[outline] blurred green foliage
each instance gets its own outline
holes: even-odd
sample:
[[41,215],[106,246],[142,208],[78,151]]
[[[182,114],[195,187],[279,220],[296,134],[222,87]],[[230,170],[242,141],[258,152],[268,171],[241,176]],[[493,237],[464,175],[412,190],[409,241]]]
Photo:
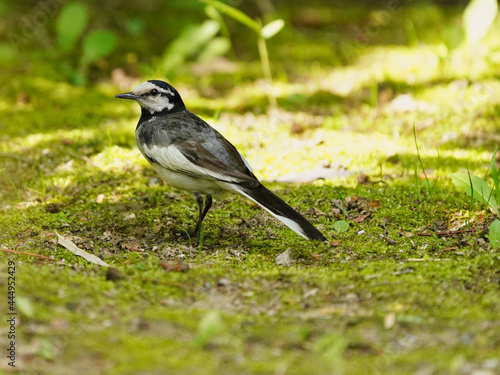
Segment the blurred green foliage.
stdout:
[[[266,40],[271,38],[274,36],[284,27],[285,23],[282,19],[276,19],[263,26],[261,21],[256,21],[237,9],[217,0],[200,0],[209,5],[208,14],[212,13],[217,13],[218,11],[244,25],[256,32],[257,43],[263,72],[264,76],[268,82],[272,84],[272,78],[271,67],[268,54],[268,50],[266,44]],[[276,99],[271,90],[267,90],[270,104],[274,107],[276,107]],[[222,19],[219,15],[217,19]]]
[[[399,43],[415,46],[419,43],[441,43],[443,48],[437,52],[446,64],[451,60],[451,54],[466,42],[472,47],[488,34],[497,13],[496,0],[472,0],[466,8],[464,2],[447,2],[448,6],[439,8],[428,2],[420,2],[416,5],[392,5],[385,2],[368,2],[354,3],[346,1],[331,2],[319,0],[312,4],[289,2],[283,0],[250,2],[236,1],[201,0],[169,1],[152,0],[139,4],[118,0],[111,3],[101,3],[96,0],[64,3],[54,0],[39,2],[28,0],[23,2],[0,1],[0,14],[2,18],[0,32],[0,66],[12,66],[23,60],[48,62],[35,68],[69,82],[79,84],[96,81],[108,76],[113,68],[122,67],[133,75],[164,75],[168,77],[191,74],[191,63],[207,63],[218,57],[227,56],[236,61],[260,61],[266,80],[271,80],[271,70],[283,64],[285,69],[293,62],[275,61],[279,51],[289,50],[293,59],[330,65],[349,64],[359,56],[359,50],[373,43],[383,43],[388,33],[398,33]],[[296,51],[306,40],[310,48]],[[294,39],[301,42],[291,46],[285,41]],[[427,28],[441,23],[441,30]],[[318,49],[321,44],[330,47],[322,51]]]
[[68,51],[74,48],[78,38],[81,36],[88,22],[88,13],[87,9],[83,4],[76,2],[67,5],[62,9],[57,19],[56,24],[58,47],[63,51]]
[[220,27],[219,21],[211,20],[207,20],[199,24],[190,24],[183,28],[178,37],[171,42],[166,49],[161,60],[161,69],[167,74],[174,73],[185,66],[186,61],[190,58],[200,62],[208,61],[216,57],[225,55],[230,50],[230,40],[226,37],[217,37]]
[[[102,29],[103,30],[93,30],[87,33],[84,38],[82,43],[78,67],[71,67],[69,78],[72,83],[79,85],[85,85],[87,80],[87,71],[89,65],[107,56],[113,52],[117,39],[114,33],[110,31]],[[77,2],[72,2],[63,7],[57,18],[56,25],[58,47],[58,51],[61,55],[75,49],[78,41],[83,35],[87,26],[88,20],[88,9],[84,4]]]

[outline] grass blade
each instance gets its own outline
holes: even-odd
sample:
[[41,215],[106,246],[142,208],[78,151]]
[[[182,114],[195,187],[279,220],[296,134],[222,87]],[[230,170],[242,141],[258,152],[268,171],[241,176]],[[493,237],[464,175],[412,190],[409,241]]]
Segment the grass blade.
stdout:
[[415,124],[413,124],[413,132],[415,144],[417,152],[417,156],[421,167],[425,177],[429,192],[430,195],[431,193],[431,188],[429,180],[423,165],[423,163],[420,156],[419,150],[416,133]]

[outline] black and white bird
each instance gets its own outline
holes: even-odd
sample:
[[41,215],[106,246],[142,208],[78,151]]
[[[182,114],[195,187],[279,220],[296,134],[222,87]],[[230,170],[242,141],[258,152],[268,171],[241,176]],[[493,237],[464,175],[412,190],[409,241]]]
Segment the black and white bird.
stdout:
[[[143,83],[130,92],[116,95],[116,98],[136,100],[140,105],[142,113],[135,132],[138,146],[141,152],[161,177],[170,185],[178,189],[193,192],[199,207],[199,218],[193,236],[199,236],[202,223],[212,204],[212,195],[224,191],[235,192],[255,202],[303,238],[324,241],[325,237],[309,222],[281,199],[261,184],[254,174],[250,165],[234,146],[217,131],[200,118],[187,110],[177,90],[167,83],[159,80],[151,80]],[[206,196],[205,202],[202,195]]]

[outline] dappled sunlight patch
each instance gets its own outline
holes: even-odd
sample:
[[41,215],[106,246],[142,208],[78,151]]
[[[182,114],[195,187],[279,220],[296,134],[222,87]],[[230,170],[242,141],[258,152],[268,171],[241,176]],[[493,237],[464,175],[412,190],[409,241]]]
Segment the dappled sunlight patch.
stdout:
[[123,170],[133,168],[139,164],[148,164],[144,161],[140,163],[141,157],[138,149],[131,150],[116,146],[104,147],[103,151],[90,158],[93,164],[98,168],[104,171]]

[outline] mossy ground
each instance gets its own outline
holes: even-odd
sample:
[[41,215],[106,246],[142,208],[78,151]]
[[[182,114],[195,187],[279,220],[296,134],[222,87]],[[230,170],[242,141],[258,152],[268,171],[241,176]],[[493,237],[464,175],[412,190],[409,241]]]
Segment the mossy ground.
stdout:
[[[45,66],[7,65],[0,75],[0,199],[0,245],[3,251],[0,284],[7,285],[7,261],[15,261],[18,315],[16,374],[474,374],[494,374],[500,372],[500,256],[484,236],[493,217],[484,206],[473,203],[449,181],[451,172],[467,170],[489,180],[489,162],[498,139],[500,98],[498,32],[483,41],[474,59],[460,50],[444,55],[445,42],[438,40],[443,28],[458,21],[461,9],[444,9],[425,3],[405,7],[373,35],[340,48],[382,10],[351,6],[346,11],[319,4],[307,13],[297,11],[287,15],[300,32],[285,30],[270,42],[278,109],[268,109],[258,63],[240,61],[238,74],[208,74],[197,82],[186,76],[170,82],[183,94],[187,106],[221,131],[245,155],[263,181],[329,164],[332,170],[345,168],[353,174],[300,185],[271,182],[265,184],[304,214],[328,237],[328,245],[305,241],[240,196],[218,196],[205,222],[203,243],[182,239],[173,234],[193,226],[198,212],[193,197],[162,184],[135,147],[134,130],[140,112],[137,106],[115,100],[112,96],[122,91],[109,81],[83,88],[60,82],[53,74],[42,74]],[[120,278],[106,277],[106,269],[91,264],[57,244],[56,231],[115,267]],[[333,227],[339,216],[339,191],[347,200],[348,232],[338,234]],[[403,24],[411,17],[420,43],[408,47]],[[294,259],[290,266],[276,265],[276,257],[290,248]],[[334,35],[324,30],[332,21],[344,26]],[[13,373],[2,356],[0,372]],[[419,156],[415,148],[414,125],[419,145]],[[459,229],[463,232],[451,235],[438,234]],[[2,349],[8,341],[2,327]],[[38,258],[20,252],[41,255],[54,260]]]

